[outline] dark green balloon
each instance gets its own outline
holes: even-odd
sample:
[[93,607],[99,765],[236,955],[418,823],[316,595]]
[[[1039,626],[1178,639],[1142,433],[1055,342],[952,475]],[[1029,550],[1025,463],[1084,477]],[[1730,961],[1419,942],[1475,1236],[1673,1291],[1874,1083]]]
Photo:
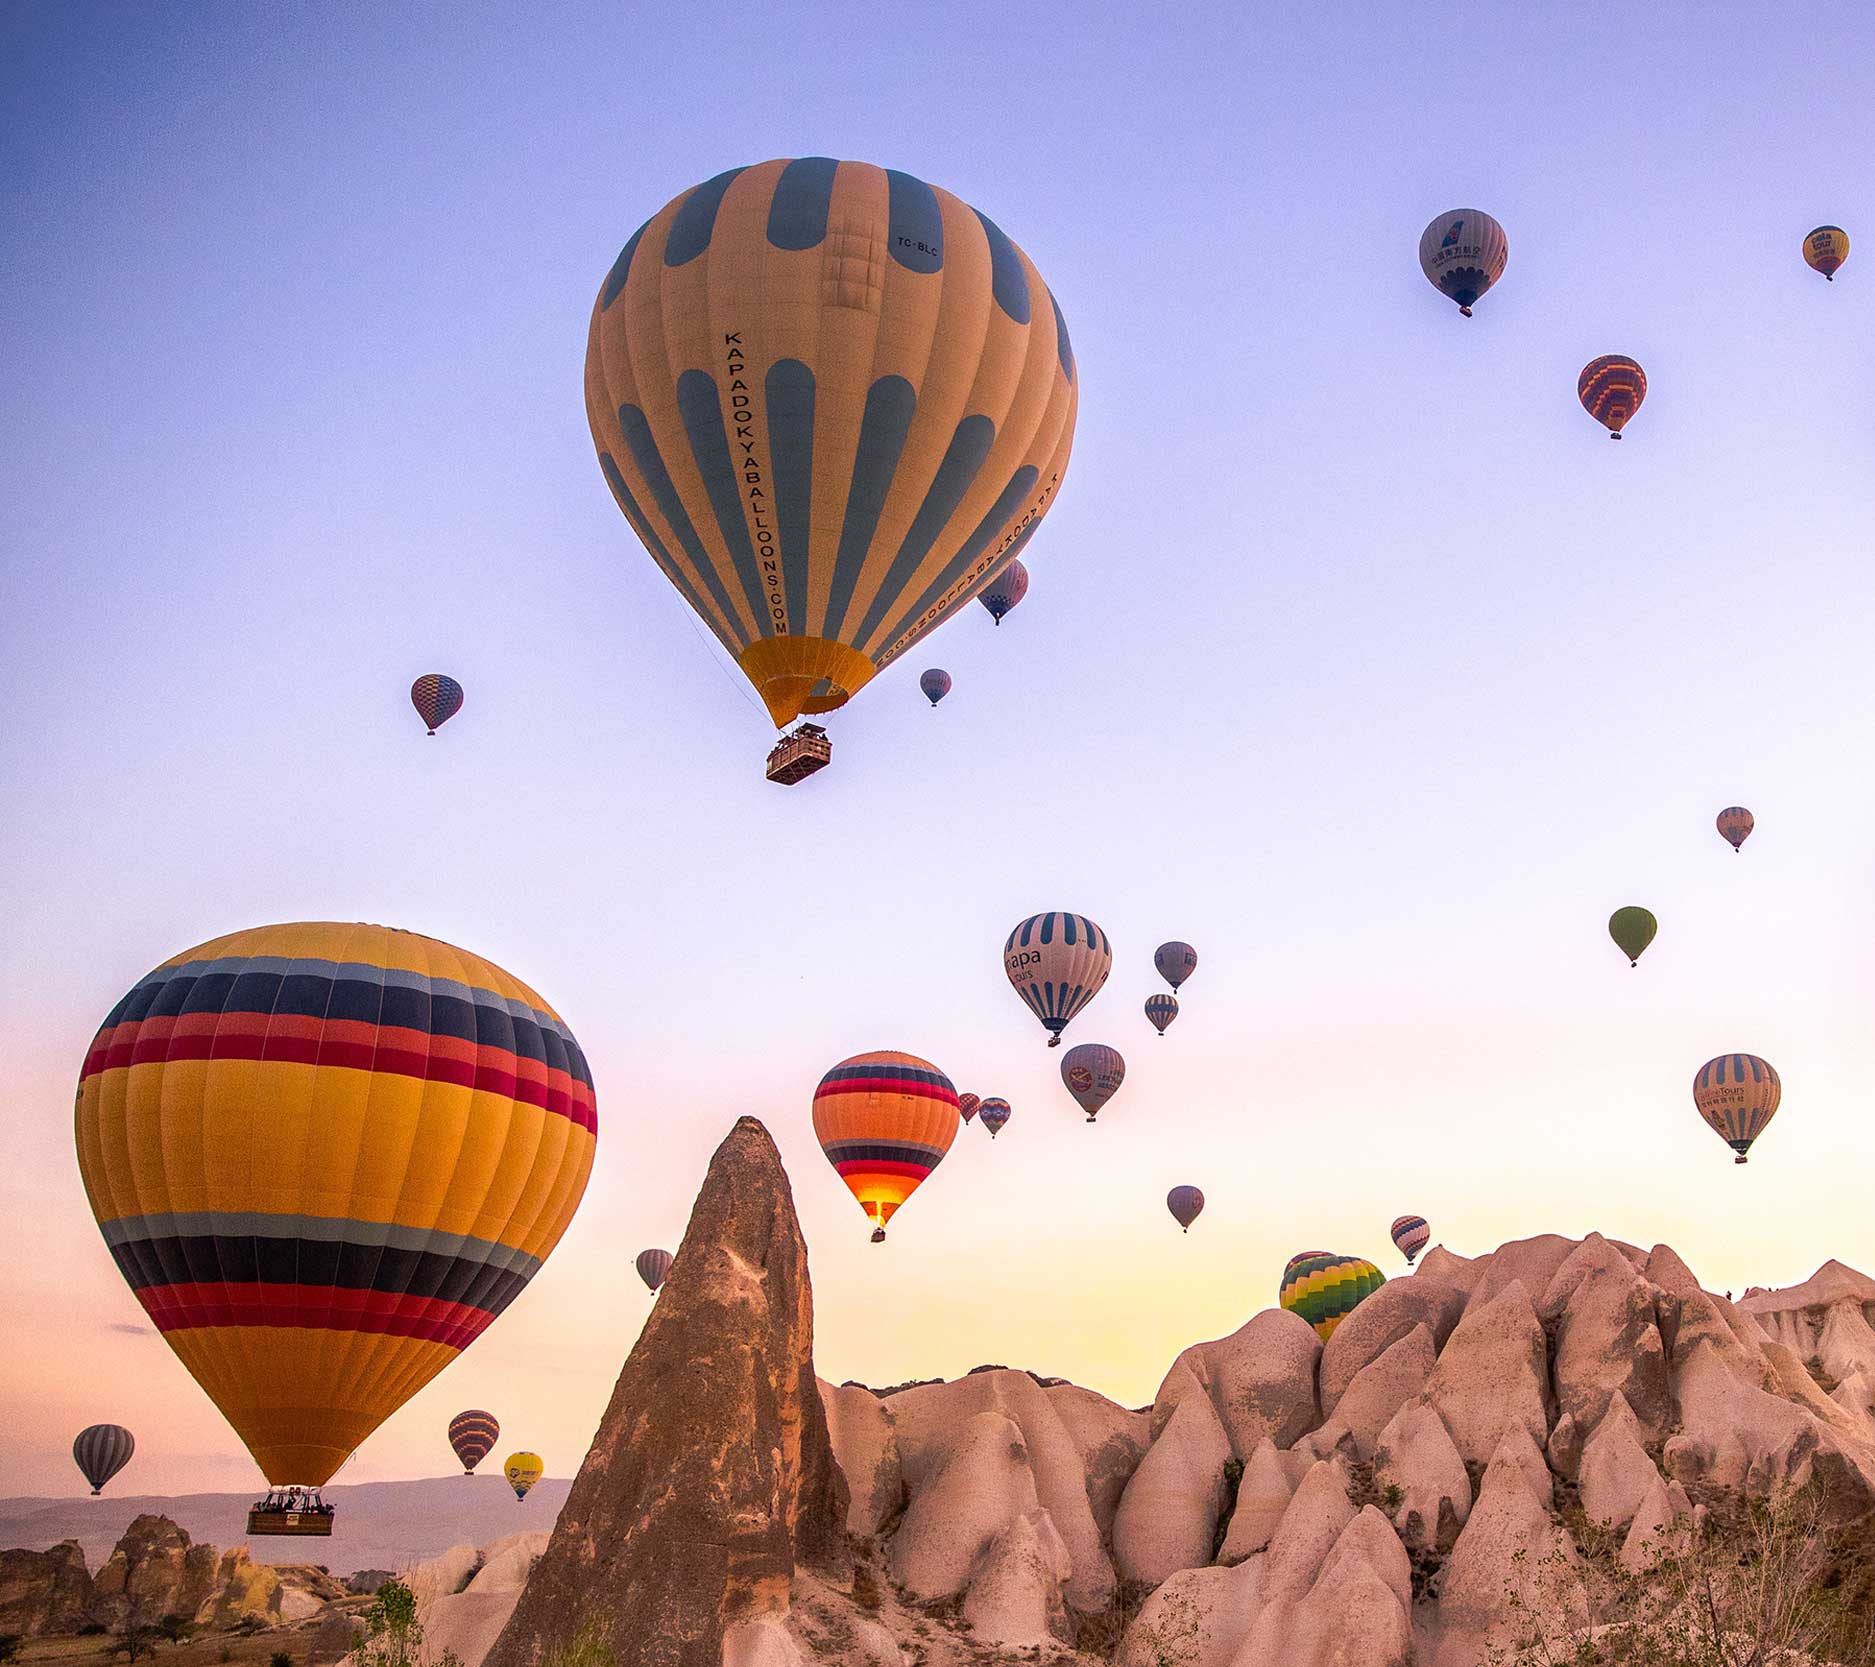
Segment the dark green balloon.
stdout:
[[1621,951],[1629,956],[1631,965],[1637,964],[1639,956],[1653,940],[1657,932],[1657,920],[1651,912],[1639,906],[1626,906],[1616,910],[1609,920],[1608,927],[1610,935]]

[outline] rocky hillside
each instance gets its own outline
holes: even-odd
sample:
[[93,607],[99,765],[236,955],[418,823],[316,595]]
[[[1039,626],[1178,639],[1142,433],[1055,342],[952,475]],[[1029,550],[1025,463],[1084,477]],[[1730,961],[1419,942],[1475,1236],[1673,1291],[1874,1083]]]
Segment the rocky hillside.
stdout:
[[194,1543],[188,1533],[165,1516],[147,1514],[136,1517],[94,1576],[76,1542],[67,1541],[48,1550],[10,1549],[0,1553],[0,1634],[28,1638],[74,1634],[88,1628],[119,1632],[130,1624],[153,1627],[167,1620],[214,1631],[269,1627],[311,1621],[348,1595],[346,1588],[317,1566],[257,1564],[244,1545],[221,1553],[212,1545]]
[[[1663,1558],[1751,1522],[1746,1505],[1803,1494],[1805,1532],[1782,1529],[1778,1552],[1803,1589],[1868,1599],[1864,1564],[1825,1568],[1822,1546],[1867,1530],[1875,1507],[1875,1282],[1832,1263],[1802,1287],[1729,1301],[1706,1290],[1671,1248],[1541,1235],[1469,1261],[1438,1249],[1364,1302],[1324,1345],[1298,1317],[1270,1309],[1172,1361],[1150,1409],[1130,1411],[1071,1385],[1004,1368],[888,1391],[823,1383],[803,1397],[812,1348],[811,1285],[785,1174],[764,1129],[744,1118],[717,1152],[677,1260],[544,1555],[487,1661],[490,1667],[539,1667],[592,1644],[622,1667],[930,1667],[1036,1659],[1149,1667],[1459,1667],[1512,1658],[1534,1631],[1562,1650],[1599,1625],[1605,1650],[1659,1606]],[[1769,1568],[1763,1549],[1731,1567]]]

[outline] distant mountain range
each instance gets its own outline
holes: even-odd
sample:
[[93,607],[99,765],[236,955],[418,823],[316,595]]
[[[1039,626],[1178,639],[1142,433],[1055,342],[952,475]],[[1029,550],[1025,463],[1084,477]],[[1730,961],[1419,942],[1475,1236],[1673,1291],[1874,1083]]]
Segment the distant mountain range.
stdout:
[[367,1567],[398,1571],[464,1542],[478,1547],[520,1531],[552,1528],[569,1490],[570,1478],[545,1478],[520,1502],[499,1472],[483,1476],[455,1476],[327,1487],[324,1497],[337,1508],[330,1540],[246,1536],[246,1512],[257,1495],[251,1491],[166,1496],[106,1494],[100,1498],[0,1498],[0,1548],[43,1549],[68,1538],[78,1541],[93,1572],[109,1555],[125,1528],[140,1513],[160,1514],[177,1523],[195,1541],[226,1549],[246,1542],[259,1562],[315,1562],[342,1576]]

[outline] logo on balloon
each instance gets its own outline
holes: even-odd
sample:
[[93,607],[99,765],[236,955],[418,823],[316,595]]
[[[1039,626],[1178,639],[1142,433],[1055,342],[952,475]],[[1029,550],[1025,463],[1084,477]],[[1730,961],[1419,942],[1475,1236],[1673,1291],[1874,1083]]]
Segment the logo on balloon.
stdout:
[[1090,1091],[1094,1085],[1094,1075],[1091,1069],[1084,1065],[1075,1065],[1070,1067],[1067,1073],[1068,1084],[1073,1092],[1082,1093]]

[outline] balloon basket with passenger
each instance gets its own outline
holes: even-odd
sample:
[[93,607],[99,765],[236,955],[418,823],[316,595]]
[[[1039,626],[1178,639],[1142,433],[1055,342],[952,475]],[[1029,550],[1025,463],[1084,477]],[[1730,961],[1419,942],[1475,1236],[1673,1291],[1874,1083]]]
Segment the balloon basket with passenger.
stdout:
[[831,762],[831,743],[825,728],[810,722],[804,722],[780,740],[767,756],[766,775],[769,781],[791,786],[825,767]]
[[335,1508],[324,1502],[318,1488],[275,1488],[249,1509],[246,1532],[251,1535],[330,1537]]

